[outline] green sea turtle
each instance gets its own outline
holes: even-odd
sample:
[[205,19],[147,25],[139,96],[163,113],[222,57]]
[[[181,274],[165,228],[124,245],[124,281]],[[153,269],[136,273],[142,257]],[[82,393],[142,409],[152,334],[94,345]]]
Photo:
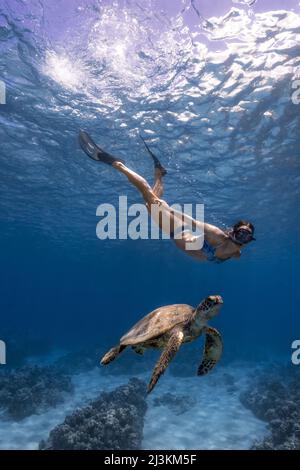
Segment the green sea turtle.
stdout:
[[113,361],[127,346],[131,346],[134,351],[139,354],[143,354],[147,348],[151,348],[164,349],[154,369],[148,388],[148,393],[151,392],[161,375],[164,373],[170,362],[174,357],[182,344],[197,339],[202,333],[206,335],[205,347],[203,357],[198,370],[198,375],[205,375],[212,369],[219,360],[221,356],[223,347],[220,333],[214,328],[207,326],[207,322],[213,317],[218,314],[220,308],[223,303],[221,296],[216,295],[205,298],[196,308],[189,305],[183,304],[177,304],[161,307],[153,311],[143,318],[128,331],[120,340],[119,344],[108,351],[101,360],[101,365],[106,365]]

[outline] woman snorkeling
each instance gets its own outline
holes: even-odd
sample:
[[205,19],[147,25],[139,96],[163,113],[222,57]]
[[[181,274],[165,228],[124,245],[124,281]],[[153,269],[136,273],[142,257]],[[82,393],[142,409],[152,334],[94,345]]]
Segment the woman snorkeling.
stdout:
[[122,160],[107,153],[97,146],[86,132],[80,130],[79,139],[81,147],[88,156],[94,160],[108,164],[127,177],[130,183],[136,187],[143,197],[146,206],[150,214],[162,231],[169,235],[179,249],[200,261],[207,261],[220,263],[231,258],[239,258],[241,254],[241,249],[254,240],[254,226],[249,222],[242,220],[238,222],[231,228],[225,231],[213,225],[199,221],[171,207],[162,199],[163,191],[163,178],[167,172],[161,164],[158,159],[149,148],[144,139],[142,139],[147,150],[153,159],[155,182],[152,188],[145,179],[138,174],[128,168]]

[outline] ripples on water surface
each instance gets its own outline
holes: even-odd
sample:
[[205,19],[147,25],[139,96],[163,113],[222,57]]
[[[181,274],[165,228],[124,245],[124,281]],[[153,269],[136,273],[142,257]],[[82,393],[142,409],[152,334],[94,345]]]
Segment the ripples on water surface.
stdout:
[[291,101],[291,81],[295,79],[300,62],[300,16],[292,11],[273,11],[257,13],[243,5],[256,2],[233,2],[226,16],[205,19],[200,15],[191,28],[187,25],[186,16],[201,10],[197,2],[182,2],[181,13],[171,18],[150,2],[81,2],[73,1],[74,7],[64,11],[63,2],[30,2],[30,8],[23,2],[7,2],[0,0],[1,74],[8,86],[7,106],[1,109],[1,209],[3,221],[17,220],[49,231],[58,238],[64,231],[83,231],[103,192],[109,202],[121,188],[123,193],[131,193],[126,182],[116,175],[110,180],[107,169],[101,169],[102,181],[96,167],[85,160],[77,146],[76,138],[79,127],[87,128],[103,146],[125,157],[128,164],[148,177],[152,176],[151,165],[138,138],[138,131],[142,132],[163,157],[165,164],[170,167],[167,183],[167,198],[178,201],[204,201],[212,221],[227,224],[242,214],[260,223],[266,216],[278,236],[299,196],[298,154],[299,150],[299,109]]

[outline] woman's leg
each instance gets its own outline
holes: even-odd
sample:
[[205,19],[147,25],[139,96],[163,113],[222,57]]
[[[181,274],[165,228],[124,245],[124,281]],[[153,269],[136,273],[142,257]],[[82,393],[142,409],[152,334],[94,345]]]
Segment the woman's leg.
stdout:
[[141,176],[128,168],[125,164],[119,161],[116,161],[111,164],[114,168],[126,176],[131,184],[132,184],[136,187],[143,197],[148,209],[152,204],[156,204],[160,202],[160,200],[146,180]]
[[132,183],[139,191],[142,195],[149,213],[152,218],[162,231],[172,238],[174,237],[174,232],[180,230],[184,226],[185,214],[173,210],[166,201],[160,199],[159,194],[163,192],[162,176],[161,169],[159,174],[157,168],[155,171],[157,175],[154,188],[151,188],[147,181],[142,177],[127,167],[124,163],[117,161],[112,164],[112,166],[127,177],[130,183]]
[[79,142],[81,147],[88,156],[94,160],[105,163],[112,166],[117,170],[125,175],[128,179],[139,191],[143,197],[147,208],[150,214],[162,230],[169,235],[173,233],[176,228],[181,225],[182,214],[176,214],[170,207],[161,197],[163,193],[163,177],[167,172],[160,163],[158,159],[149,148],[144,140],[143,141],[147,150],[153,159],[155,170],[155,183],[153,189],[145,179],[138,174],[128,168],[120,158],[112,156],[99,147],[86,132],[81,131],[79,135]]
[[79,143],[84,152],[92,159],[96,161],[105,163],[112,166],[119,171],[127,176],[128,180],[141,192],[147,206],[153,203],[157,203],[163,192],[163,188],[162,177],[166,174],[166,170],[162,166],[157,158],[151,151],[144,140],[142,139],[146,147],[154,162],[155,170],[155,183],[153,189],[150,186],[145,179],[127,167],[121,159],[110,154],[105,151],[96,144],[88,133],[84,131],[80,131],[79,136]]
[[132,184],[137,188],[144,198],[145,204],[152,219],[167,236],[174,240],[177,246],[181,249],[186,250],[186,241],[190,242],[190,235],[182,235],[187,226],[193,239],[194,234],[190,231],[196,229],[196,221],[191,217],[181,212],[170,207],[166,201],[160,198],[163,193],[163,181],[162,179],[165,173],[159,168],[155,167],[155,183],[152,189],[145,179],[133,171],[126,167],[124,163],[117,161],[111,165],[116,169],[125,175]]
[[155,180],[154,185],[152,189],[154,194],[159,198],[161,198],[162,197],[164,192],[163,179],[164,174],[160,168],[155,168],[154,173]]
[[163,183],[163,178],[167,173],[166,169],[162,166],[159,160],[153,152],[152,152],[142,136],[140,136],[144,144],[147,151],[151,157],[153,161],[154,165],[154,178],[155,180],[153,188],[152,188],[155,195],[159,198],[161,198],[163,194],[164,190]]

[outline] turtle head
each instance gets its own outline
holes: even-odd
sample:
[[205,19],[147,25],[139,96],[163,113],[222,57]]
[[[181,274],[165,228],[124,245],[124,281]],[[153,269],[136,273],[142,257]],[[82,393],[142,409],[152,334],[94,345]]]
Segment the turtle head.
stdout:
[[198,306],[196,310],[197,316],[198,316],[203,320],[208,320],[212,318],[218,314],[221,307],[223,303],[223,300],[221,296],[217,295],[213,295],[209,296],[201,302]]

